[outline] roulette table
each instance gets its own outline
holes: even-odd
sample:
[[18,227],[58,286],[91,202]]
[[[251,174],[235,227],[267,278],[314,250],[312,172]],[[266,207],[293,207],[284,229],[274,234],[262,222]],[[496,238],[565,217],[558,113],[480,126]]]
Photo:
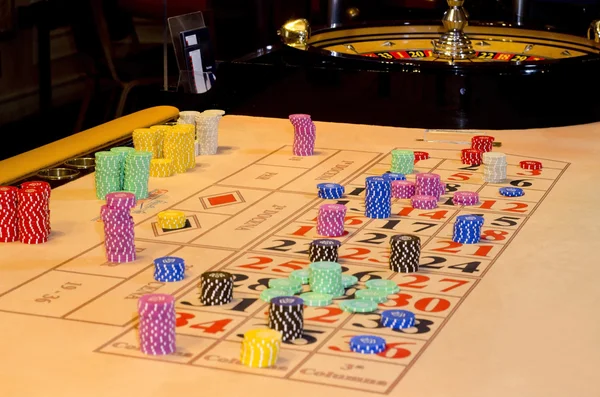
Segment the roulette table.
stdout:
[[[475,134],[468,131],[436,132],[424,129],[315,121],[316,139],[312,155],[295,155],[297,132],[288,119],[225,115],[219,123],[217,153],[195,157],[194,167],[174,176],[148,178],[148,197],[139,200],[131,210],[136,259],[123,264],[107,260],[101,209],[105,201],[97,198],[94,171],[52,188],[49,198],[51,232],[44,244],[0,243],[0,351],[3,357],[0,374],[3,396],[168,396],[200,392],[207,395],[282,396],[298,397],[308,395],[469,397],[519,395],[531,397],[598,396],[597,369],[600,365],[599,324],[594,312],[600,293],[595,283],[600,271],[595,262],[598,226],[597,186],[590,182],[600,148],[599,124],[520,130],[480,130],[477,134],[496,138],[491,153],[506,159],[504,180],[488,182],[486,165],[463,164],[461,154]],[[343,273],[357,281],[327,306],[305,306],[303,336],[281,345],[276,363],[271,368],[252,368],[240,362],[241,339],[248,330],[265,327],[270,306],[260,297],[271,283],[310,266],[307,248],[316,239],[320,207],[332,203],[346,208],[337,258]],[[88,156],[111,147],[131,145],[131,130],[176,120],[179,110],[168,106],[141,111],[0,163],[0,185],[18,186],[36,176],[35,167],[58,167],[71,156]],[[390,172],[397,150],[419,156],[405,179],[415,181],[419,173],[437,174],[446,185],[435,209],[414,209],[409,199],[393,198],[389,217],[377,219],[365,216],[365,181]],[[176,348],[172,354],[152,355],[141,352],[137,303],[143,295],[159,293],[174,296]],[[421,241],[418,272],[394,272],[389,269],[390,238],[398,234],[417,236]],[[233,301],[216,305],[201,304],[199,290],[202,274],[209,271],[234,275]],[[396,291],[369,313],[351,313],[340,308],[375,281],[396,284]],[[483,216],[480,242],[456,243],[452,231],[458,217]],[[185,277],[177,281],[157,281],[154,260],[168,255],[185,260]],[[386,340],[386,350],[373,354],[356,353],[347,342],[354,336],[366,334]],[[416,319],[411,327],[396,330],[380,324],[384,311],[400,309],[414,313]],[[174,230],[158,227],[157,214],[169,210],[184,213],[186,226]],[[319,183],[342,184],[346,192],[339,198],[320,198],[317,193]],[[479,200],[471,205],[453,205],[455,192],[477,192]],[[500,194],[505,187],[524,193],[517,197]]]

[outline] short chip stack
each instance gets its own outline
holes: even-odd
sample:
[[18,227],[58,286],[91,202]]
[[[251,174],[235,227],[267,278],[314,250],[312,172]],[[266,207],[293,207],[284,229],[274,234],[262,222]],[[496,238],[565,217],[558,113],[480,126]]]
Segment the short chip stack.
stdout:
[[395,235],[390,238],[391,251],[389,261],[389,267],[393,272],[410,273],[417,272],[419,268],[419,264],[421,249],[421,240],[417,235],[404,234]]
[[415,194],[418,195],[433,196],[438,200],[445,192],[446,187],[444,183],[442,183],[440,174],[428,173],[418,173],[415,177]]
[[512,187],[501,187],[500,189],[499,187],[499,192],[502,196],[509,197],[520,197],[524,195],[525,193],[523,189],[522,188]]
[[438,204],[437,205],[438,200],[436,196],[424,195],[418,195],[418,194],[411,197],[411,204],[413,208],[418,209],[425,210],[429,210],[437,208]]
[[252,368],[262,368],[271,367],[276,364],[279,354],[282,338],[281,332],[268,328],[263,329],[255,329],[245,332],[242,343],[240,360],[242,364]]
[[378,336],[370,335],[359,335],[351,338],[349,344],[352,351],[363,354],[378,354],[383,352],[386,348],[386,342],[384,338]]
[[317,219],[317,234],[329,237],[339,237],[343,235],[344,229],[346,210],[346,206],[342,204],[324,204],[319,207]]
[[104,151],[95,152],[95,179],[96,197],[104,201],[106,194],[122,190],[122,173],[124,162],[123,158],[118,152]]
[[385,179],[391,182],[394,181],[404,181],[406,180],[406,176],[405,175],[400,173],[387,172],[382,175],[381,176]]
[[474,192],[466,191],[456,191],[453,196],[453,204],[460,206],[469,206],[476,205],[479,201],[479,197],[478,193]]
[[298,338],[302,337],[304,324],[303,314],[304,302],[301,298],[292,296],[275,297],[270,301],[268,319],[269,328],[280,331],[284,342],[292,341]]
[[172,295],[164,294],[147,294],[138,299],[139,329],[140,350],[145,354],[152,355],[165,355],[174,353],[176,350],[176,324],[175,299]]
[[318,239],[310,242],[309,247],[309,261],[314,262],[324,261],[337,262],[338,260],[338,250],[341,244],[338,240],[330,239]]
[[464,244],[477,244],[480,240],[482,227],[484,223],[484,217],[477,215],[460,215],[455,219],[453,235],[452,241]]
[[150,163],[150,177],[158,177],[162,178],[165,177],[169,177],[175,174],[175,172],[172,159],[158,158],[153,158]]
[[41,189],[44,193],[48,224],[47,225],[47,231],[49,235],[51,231],[50,212],[49,206],[51,193],[51,186],[48,182],[42,181],[28,181],[30,182],[25,182],[21,184],[21,188],[25,189],[28,188],[32,188]]
[[218,271],[208,272],[202,273],[200,283],[200,300],[203,305],[208,306],[223,305],[231,302],[233,298],[233,288],[234,276],[230,273]]
[[106,195],[106,205],[101,206],[101,218],[104,222],[105,242],[106,257],[109,262],[118,263],[133,262],[136,258],[136,252],[134,238],[134,223],[129,211],[136,206],[136,198],[133,193],[125,192],[114,192]]
[[161,282],[173,282],[182,281],[185,277],[185,262],[183,258],[170,256],[162,257],[154,259],[154,280]]
[[369,218],[380,219],[390,218],[391,214],[391,200],[392,196],[390,179],[378,176],[371,176],[366,178],[365,183],[365,216]]
[[482,157],[483,151],[477,149],[469,148],[467,149],[462,149],[461,152],[461,160],[463,164],[472,165],[474,165],[473,166],[482,164]]
[[219,123],[225,112],[221,110],[211,109],[203,112],[195,118],[196,122],[196,149],[197,155],[213,155],[217,153],[218,149],[218,131]]
[[415,182],[411,181],[403,180],[396,180],[391,182],[391,189],[393,198],[405,199],[410,198],[415,195],[416,189]]
[[476,136],[473,136],[471,140],[471,148],[483,152],[491,152],[493,147],[493,143],[495,138],[491,136],[480,135]]
[[400,150],[396,149],[391,151],[391,163],[390,172],[395,173],[409,174],[413,172],[414,168],[415,156],[414,152],[409,150]]
[[134,193],[138,200],[147,198],[149,194],[149,189],[150,165],[152,158],[152,153],[150,152],[133,150],[133,151],[128,152],[125,158],[123,189],[128,192]]
[[519,166],[520,164],[520,168],[528,170],[541,170],[543,165],[541,162],[532,160],[522,160],[524,161],[520,161]]
[[414,160],[414,164],[417,164],[418,161],[425,160],[429,159],[429,154],[428,152],[420,151],[414,151],[414,155],[415,159]]
[[186,215],[183,211],[173,210],[166,210],[158,213],[157,215],[158,225],[161,229],[172,230],[181,229],[185,227],[187,219]]
[[317,185],[318,191],[318,197],[324,199],[338,199],[342,197],[344,193],[344,188],[342,185],[334,183],[322,183]]
[[383,327],[390,328],[394,330],[406,329],[414,326],[416,319],[414,313],[406,310],[396,310],[386,310],[381,313],[381,324]]
[[161,135],[157,129],[145,128],[138,129],[134,129],[132,134],[134,149],[140,151],[152,152],[152,158],[155,159],[162,157],[162,155],[159,151],[159,139],[162,139]]
[[313,155],[316,141],[316,127],[309,114],[290,114],[289,119],[294,128],[293,153],[296,156],[309,156]]
[[328,294],[335,297],[344,295],[345,291],[342,280],[342,269],[339,263],[327,261],[322,261],[318,262],[314,262],[309,265],[309,282],[311,290],[318,293]]
[[17,199],[18,203],[17,212],[18,235],[21,242],[27,244],[38,244],[47,242],[50,233],[49,226],[49,214],[48,207],[49,193],[39,187],[29,187],[18,190],[17,195]]
[[505,153],[495,152],[487,152],[483,154],[484,174],[484,181],[490,183],[502,183],[506,179],[507,175],[507,162]]
[[19,239],[18,230],[18,190],[16,187],[8,186],[0,186],[0,242],[14,242]]

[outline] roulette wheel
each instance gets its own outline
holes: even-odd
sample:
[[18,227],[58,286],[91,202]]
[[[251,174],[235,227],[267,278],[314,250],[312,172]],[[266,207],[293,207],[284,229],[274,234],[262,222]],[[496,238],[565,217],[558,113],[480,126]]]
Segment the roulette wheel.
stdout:
[[470,22],[461,0],[448,0],[449,7],[441,22],[407,21],[375,22],[315,29],[305,20],[290,21],[279,30],[281,45],[261,50],[255,59],[247,58],[240,63],[270,65],[268,76],[279,76],[278,90],[265,88],[267,95],[278,95],[278,102],[262,110],[258,99],[253,102],[253,110],[267,116],[276,116],[280,108],[294,106],[324,120],[431,128],[489,128],[516,129],[578,124],[598,121],[600,117],[600,98],[593,94],[600,86],[597,76],[600,64],[600,45],[593,39],[542,29],[535,29],[498,22]]

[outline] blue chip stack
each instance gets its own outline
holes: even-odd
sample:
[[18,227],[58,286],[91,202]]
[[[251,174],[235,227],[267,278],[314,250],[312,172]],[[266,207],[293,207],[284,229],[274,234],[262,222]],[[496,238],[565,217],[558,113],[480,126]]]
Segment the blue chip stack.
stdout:
[[365,216],[369,218],[374,218],[378,219],[389,218],[391,215],[391,181],[383,177],[377,176],[366,177],[365,185],[366,189],[365,196]]
[[334,183],[322,183],[317,185],[318,190],[319,188],[318,194],[319,198],[328,199],[338,199],[342,197],[344,193],[344,188],[342,185]]
[[454,226],[454,231],[452,240],[455,242],[465,244],[475,244],[480,241],[481,233],[481,229],[484,223],[484,219],[483,216],[475,215],[462,215],[457,217]]
[[154,280],[161,282],[171,282],[182,281],[185,276],[185,262],[183,258],[175,257],[168,256],[166,257],[161,257],[154,260],[155,269],[154,274]]
[[499,193],[504,196],[511,197],[519,197],[524,195],[524,190],[520,188],[510,187],[502,187],[499,189]]
[[386,348],[386,340],[378,336],[370,335],[358,335],[360,336],[355,336],[350,339],[350,346],[351,350],[358,353],[367,354],[377,354],[383,352]]
[[406,180],[406,176],[405,175],[401,173],[396,173],[388,172],[384,174],[383,173],[382,177],[390,181],[390,184],[392,181],[399,180]]
[[381,313],[381,325],[385,327],[390,328],[394,330],[406,329],[414,326],[415,322],[415,313],[405,310],[386,310]]

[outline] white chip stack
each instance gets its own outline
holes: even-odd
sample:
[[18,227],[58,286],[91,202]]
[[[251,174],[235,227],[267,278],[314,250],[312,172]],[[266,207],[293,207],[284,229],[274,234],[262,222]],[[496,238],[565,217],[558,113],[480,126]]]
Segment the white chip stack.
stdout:
[[213,155],[217,153],[218,145],[218,130],[219,122],[225,112],[221,110],[214,110],[206,110],[196,117],[196,133],[197,137],[196,146],[196,155]]
[[490,183],[500,183],[504,182],[507,176],[507,162],[505,153],[495,152],[484,152],[482,157],[484,166],[484,181]]

